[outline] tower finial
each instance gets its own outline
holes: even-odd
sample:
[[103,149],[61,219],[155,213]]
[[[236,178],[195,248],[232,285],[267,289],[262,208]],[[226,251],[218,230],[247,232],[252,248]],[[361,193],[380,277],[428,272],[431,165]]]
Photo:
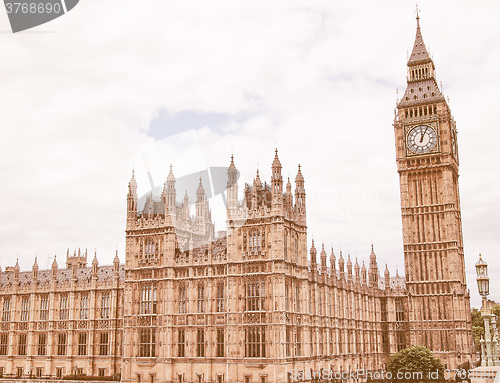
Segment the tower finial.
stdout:
[[418,1],[416,4],[416,11],[415,9],[417,24],[417,28],[419,28],[420,27],[419,22],[420,17],[419,16],[419,12]]

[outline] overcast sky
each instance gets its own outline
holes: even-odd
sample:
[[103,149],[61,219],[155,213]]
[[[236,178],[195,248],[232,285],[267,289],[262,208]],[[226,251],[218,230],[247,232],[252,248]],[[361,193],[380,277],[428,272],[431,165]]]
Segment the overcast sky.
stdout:
[[[14,264],[17,256],[22,269],[31,269],[35,255],[41,268],[49,267],[55,254],[61,267],[68,247],[97,251],[100,264],[110,264],[116,250],[124,263],[126,195],[132,168],[136,170],[140,194],[149,191],[148,168],[156,186],[164,182],[171,162],[178,177],[214,166],[228,166],[232,152],[241,175],[240,195],[244,181],[251,182],[258,167],[263,181],[269,179],[275,146],[279,151],[284,176],[294,180],[299,162],[302,166],[307,196],[308,239],[351,255],[367,262],[373,241],[382,273],[387,262],[392,274],[404,275],[398,174],[396,170],[393,122],[397,88],[401,96],[406,86],[406,61],[415,37],[415,1],[183,1],[81,0],[76,8],[61,18],[24,33],[11,34],[6,12],[0,11],[1,76],[0,97],[0,197],[0,263],[3,268]],[[498,21],[500,2],[419,1],[423,38],[436,64],[438,81],[449,100],[459,130],[460,186],[467,275],[474,305],[479,303],[473,267],[480,251],[490,266],[492,298],[500,301],[500,211],[499,96],[500,28]],[[210,200],[218,230],[225,227],[221,196]]]

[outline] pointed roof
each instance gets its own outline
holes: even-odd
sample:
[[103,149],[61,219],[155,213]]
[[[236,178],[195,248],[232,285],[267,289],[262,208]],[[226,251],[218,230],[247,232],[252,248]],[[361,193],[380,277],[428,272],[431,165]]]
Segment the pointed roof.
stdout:
[[479,257],[479,261],[476,262],[475,267],[482,266],[488,266],[488,264],[482,259],[482,255],[480,252]]
[[276,147],[275,151],[275,155],[272,165],[273,169],[275,167],[277,167],[281,168],[281,164],[278,157],[278,150]]
[[197,190],[197,194],[204,194],[204,189],[202,183],[202,177],[200,177],[199,182],[199,184]]
[[129,183],[129,187],[137,187],[137,183],[135,177],[135,171],[133,168],[132,173],[132,175],[130,180]]
[[167,182],[175,182],[175,176],[173,174],[173,168],[172,164],[170,164],[170,168],[169,173],[167,177]]
[[231,160],[230,164],[229,169],[236,169],[235,166],[234,161],[234,157],[235,156],[231,155]]
[[303,176],[301,172],[301,166],[299,163],[298,168],[298,170],[296,178],[296,184],[298,181],[302,181],[303,183],[304,179]]
[[326,268],[327,256],[324,246],[324,243],[322,243],[322,249],[320,255],[322,266],[325,266]]
[[412,52],[408,61],[408,66],[412,65],[416,65],[425,63],[432,62],[423,40],[422,35],[420,28],[419,19],[420,19],[417,12],[417,27],[415,40]]
[[314,239],[312,239],[312,243],[310,251],[311,258],[311,262],[314,264],[318,263],[317,262],[316,257],[317,251],[314,244]]
[[254,186],[256,187],[260,187],[258,188],[262,187],[262,183],[260,179],[259,172],[259,171],[257,168],[256,174],[256,178],[254,180]]
[[335,266],[336,259],[333,248],[332,246],[330,258],[331,268],[332,270],[336,270],[336,264]]
[[[409,68],[408,84],[405,92],[397,107],[404,107],[427,103],[439,102],[445,100],[443,95],[436,82],[434,71],[434,64],[427,50],[424,42],[422,36],[419,23],[419,17],[417,13],[417,30],[412,52],[407,64]],[[425,69],[412,67],[422,64],[427,64],[433,66],[423,75],[416,75],[417,71]]]

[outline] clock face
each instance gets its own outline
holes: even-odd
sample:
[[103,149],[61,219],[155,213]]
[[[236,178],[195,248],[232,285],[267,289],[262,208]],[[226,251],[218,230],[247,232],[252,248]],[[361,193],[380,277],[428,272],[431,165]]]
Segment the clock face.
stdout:
[[411,129],[407,137],[407,146],[412,152],[416,154],[420,154],[427,153],[431,151],[436,147],[437,143],[437,134],[435,130],[431,126],[425,125],[420,125]]

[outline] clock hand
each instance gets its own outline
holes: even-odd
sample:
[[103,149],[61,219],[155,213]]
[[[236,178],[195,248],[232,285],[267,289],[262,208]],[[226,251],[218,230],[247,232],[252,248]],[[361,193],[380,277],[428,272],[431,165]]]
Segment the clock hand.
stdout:
[[422,134],[421,132],[421,137],[420,142],[422,143],[423,142],[423,138],[426,133],[428,129],[428,127],[426,127],[426,129]]

